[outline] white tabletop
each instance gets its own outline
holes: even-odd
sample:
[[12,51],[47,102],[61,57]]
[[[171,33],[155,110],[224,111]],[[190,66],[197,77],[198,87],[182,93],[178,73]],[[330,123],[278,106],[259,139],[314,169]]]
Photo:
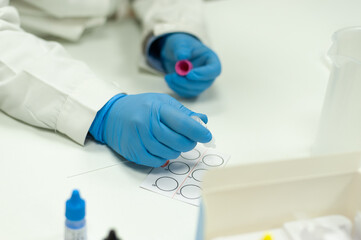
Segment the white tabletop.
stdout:
[[[356,0],[315,1],[263,0],[230,0],[207,2],[205,11],[212,48],[219,54],[223,67],[223,73],[209,90],[195,100],[179,100],[194,111],[206,113],[209,118],[209,127],[215,136],[218,150],[231,155],[230,165],[284,158],[302,157],[309,155],[316,132],[329,72],[324,56],[330,46],[331,34],[339,28],[361,24],[361,2]],[[89,239],[103,239],[111,227],[115,229],[124,240],[139,239],[156,240],[167,239],[194,239],[197,223],[198,208],[139,188],[140,184],[151,169],[124,162],[105,146],[88,141],[85,148],[59,134],[26,125],[0,113],[0,192],[0,239],[61,239],[63,234],[65,201],[73,188],[79,188],[87,203],[87,215]],[[64,43],[66,47],[73,56],[86,62],[101,79],[114,82],[127,93],[156,92],[171,93],[161,77],[140,72],[137,67],[140,48],[140,31],[135,21],[129,19],[110,23],[85,35],[79,43]]]

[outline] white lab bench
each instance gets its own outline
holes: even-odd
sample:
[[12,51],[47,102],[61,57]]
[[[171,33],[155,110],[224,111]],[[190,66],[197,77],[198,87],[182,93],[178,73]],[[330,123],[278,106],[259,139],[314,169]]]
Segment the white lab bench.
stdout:
[[[329,73],[324,56],[330,46],[332,33],[343,27],[361,25],[361,2],[356,0],[314,1],[262,0],[207,1],[205,9],[207,25],[213,49],[219,54],[223,68],[222,74],[211,88],[196,100],[179,100],[193,110],[205,113],[209,116],[209,127],[216,139],[218,150],[231,155],[229,165],[277,159],[308,156],[315,136]],[[59,134],[26,125],[0,113],[0,239],[62,239],[63,234],[65,201],[73,188],[79,188],[87,203],[87,216],[89,240],[103,239],[111,228],[115,229],[124,240],[142,239],[153,240],[194,239],[197,226],[198,208],[140,188],[140,184],[151,169],[126,162],[106,147],[89,140],[84,148]],[[78,43],[63,43],[73,56],[86,62],[100,78],[114,83],[127,93],[156,92],[171,93],[162,77],[140,72],[137,67],[140,53],[140,31],[135,20],[111,22],[105,26],[88,33]]]

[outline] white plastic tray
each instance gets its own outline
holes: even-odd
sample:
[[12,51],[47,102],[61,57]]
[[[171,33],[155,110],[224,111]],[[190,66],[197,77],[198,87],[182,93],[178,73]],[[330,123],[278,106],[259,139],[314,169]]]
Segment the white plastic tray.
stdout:
[[203,187],[204,215],[204,238],[208,240],[213,238],[278,228],[282,227],[285,222],[331,215],[341,215],[353,219],[357,210],[361,210],[361,177],[359,169],[361,162],[361,153],[352,153],[337,155],[279,161],[237,166],[213,171],[205,175]]

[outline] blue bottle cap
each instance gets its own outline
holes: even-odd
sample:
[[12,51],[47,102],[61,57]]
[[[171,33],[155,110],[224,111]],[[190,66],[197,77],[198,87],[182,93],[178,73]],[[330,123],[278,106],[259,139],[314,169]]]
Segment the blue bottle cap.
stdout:
[[66,210],[65,215],[68,220],[73,221],[79,221],[84,219],[85,215],[85,202],[80,196],[80,194],[78,190],[73,190],[72,195],[70,199],[66,201]]

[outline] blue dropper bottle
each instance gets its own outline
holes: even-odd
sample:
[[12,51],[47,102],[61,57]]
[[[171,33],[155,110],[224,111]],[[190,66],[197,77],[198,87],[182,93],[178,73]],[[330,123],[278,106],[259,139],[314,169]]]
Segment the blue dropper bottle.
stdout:
[[71,197],[71,198],[66,201],[66,209],[65,214],[66,218],[65,225],[65,240],[86,240],[87,238],[86,230],[85,209],[85,202],[80,196],[80,194],[78,190],[73,190]]

